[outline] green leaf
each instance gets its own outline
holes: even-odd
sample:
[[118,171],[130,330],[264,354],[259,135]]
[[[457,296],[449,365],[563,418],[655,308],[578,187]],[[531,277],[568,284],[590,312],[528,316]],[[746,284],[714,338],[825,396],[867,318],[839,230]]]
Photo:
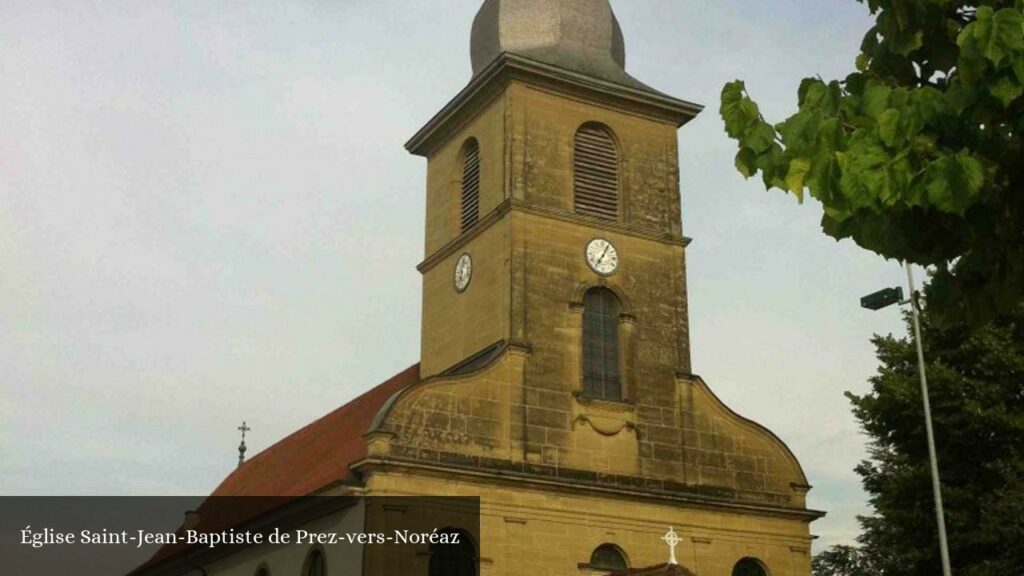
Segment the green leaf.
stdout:
[[830,117],[822,120],[816,127],[816,137],[815,142],[818,148],[818,152],[828,154],[845,149],[847,136],[842,126],[840,118],[836,117]]
[[820,84],[821,80],[817,78],[808,77],[801,80],[800,84],[797,91],[798,99],[798,105],[801,109],[804,107],[808,92],[811,86],[815,84]]
[[1017,82],[1008,76],[1004,75],[989,86],[989,93],[1001,102],[1005,109],[1024,92],[1024,88]]
[[898,138],[898,133],[900,117],[900,111],[890,108],[883,113],[879,118],[878,123],[879,134],[883,142],[890,147],[895,147],[900,141]]
[[838,209],[845,205],[838,190],[838,184],[840,171],[836,160],[833,154],[829,152],[820,152],[813,160],[810,171],[805,177],[804,182],[811,196],[822,202],[826,209]]
[[948,171],[948,158],[943,158],[933,162],[926,173],[926,184],[925,186],[929,203],[934,207],[940,210],[948,212],[956,212],[956,204],[951,186],[944,173]]
[[799,154],[814,146],[817,135],[817,127],[820,122],[821,115],[817,112],[798,112],[776,127],[787,149],[795,154]]
[[881,198],[888,197],[891,193],[887,165],[890,155],[877,139],[866,131],[858,131],[853,138],[847,151],[836,155],[841,169],[840,188],[847,201],[854,207],[874,209]]
[[869,67],[870,63],[870,57],[863,53],[861,53],[856,57],[855,64],[856,69],[862,72],[867,71]]
[[1024,49],[1024,14],[1012,8],[1005,8],[995,12],[992,7],[983,5],[978,7],[976,13],[976,21],[968,25],[958,39],[958,44],[963,48],[976,48],[978,52],[997,67],[1007,56]]
[[828,231],[828,224],[835,226],[850,218],[853,215],[848,211],[842,210],[831,207],[826,207],[823,214],[823,227],[830,236],[837,237],[836,230]]
[[738,139],[756,123],[760,122],[760,115],[757,105],[745,95],[745,87],[743,81],[735,81],[725,85],[722,91],[720,113],[725,123],[727,133],[730,137]]
[[756,161],[756,155],[750,148],[742,147],[735,158],[735,168],[746,178],[750,178],[757,172]]
[[748,129],[742,136],[744,143],[758,155],[769,149],[775,140],[776,133],[774,128],[765,122],[757,122]]
[[894,53],[905,56],[918,49],[923,45],[923,34],[920,30],[915,33],[910,35],[901,35],[894,37],[890,43],[890,48]]
[[922,123],[928,123],[933,122],[938,117],[947,113],[947,107],[942,92],[931,87],[926,86],[915,91],[913,95],[913,102],[919,113]]
[[802,204],[804,195],[804,180],[811,166],[811,160],[807,158],[795,158],[790,162],[786,179],[787,188],[796,195]]
[[964,183],[967,187],[968,195],[973,198],[976,197],[978,193],[984,184],[984,168],[980,161],[965,152],[959,152],[956,156],[957,163],[963,171]]
[[838,82],[834,81],[828,84],[815,79],[808,79],[802,87],[805,92],[800,104],[801,110],[821,110],[828,115],[833,115],[837,113],[839,109],[842,96],[842,89]]
[[1012,68],[1018,81],[1024,85],[1024,52],[1016,56],[1012,64]]
[[921,156],[930,156],[936,150],[936,141],[934,136],[928,135],[919,135],[914,137],[911,144],[911,148],[914,153]]
[[775,188],[786,190],[786,185],[784,180],[786,168],[788,164],[784,153],[782,149],[778,144],[773,142],[765,152],[758,155],[756,164],[762,175],[763,182],[766,189]]
[[878,119],[889,107],[889,100],[892,93],[892,89],[885,85],[876,81],[869,81],[865,89],[863,101],[863,110],[866,115]]
[[975,93],[973,89],[965,85],[962,82],[954,81],[950,87],[945,93],[943,98],[945,107],[954,114],[959,115],[970,108],[973,104],[975,99]]
[[929,205],[941,211],[961,215],[973,204],[984,182],[984,172],[982,164],[965,152],[941,157],[930,164],[925,172],[925,186]]
[[957,68],[959,78],[968,83],[972,84],[979,81],[983,77],[987,62],[978,50],[976,43],[970,42],[962,46],[958,61]]

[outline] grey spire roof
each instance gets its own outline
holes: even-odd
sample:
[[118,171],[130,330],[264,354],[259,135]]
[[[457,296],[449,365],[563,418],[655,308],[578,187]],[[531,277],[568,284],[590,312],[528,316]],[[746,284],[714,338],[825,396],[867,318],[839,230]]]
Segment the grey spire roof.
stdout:
[[520,77],[535,82],[575,86],[593,96],[670,120],[680,127],[701,112],[702,106],[666,95],[638,81],[625,72],[625,51],[622,31],[608,0],[485,0],[473,22],[471,45],[473,76],[468,85],[443,108],[405,144],[410,153],[428,156],[436,143],[450,136],[454,125],[451,121],[465,111],[468,102],[478,102],[502,86],[495,78]]
[[652,90],[625,73],[625,50],[622,32],[608,0],[486,0],[474,19],[471,41],[471,56],[474,76],[478,74],[505,51],[565,69],[635,88]]

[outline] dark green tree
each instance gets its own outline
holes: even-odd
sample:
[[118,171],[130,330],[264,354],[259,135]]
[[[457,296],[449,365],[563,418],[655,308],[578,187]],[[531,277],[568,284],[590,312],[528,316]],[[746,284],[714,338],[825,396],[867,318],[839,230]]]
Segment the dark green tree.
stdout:
[[878,570],[873,564],[870,557],[862,548],[845,545],[836,545],[814,556],[812,563],[812,571],[815,576],[878,576]]
[[[933,322],[927,307],[922,316],[922,331],[953,571],[958,576],[1013,576],[1024,574],[1024,306],[1016,306],[982,327]],[[869,560],[874,574],[890,576],[930,576],[941,573],[915,345],[911,339],[888,336],[873,339],[880,362],[878,374],[871,379],[872,391],[862,396],[849,394],[856,416],[869,439],[869,459],[856,467],[876,513],[862,519],[861,554]],[[856,572],[821,573],[858,576]]]
[[728,135],[739,143],[735,167],[748,178],[759,173],[766,187],[791,192],[802,201],[806,192],[824,205],[823,232],[837,239],[849,238],[882,256],[935,267],[932,297],[946,316],[980,321],[1015,306],[1024,294],[1024,0],[857,0],[866,4],[877,20],[864,38],[854,72],[839,82],[807,77],[798,88],[798,112],[776,125],[766,121],[741,80],[727,84],[722,91],[721,112]]

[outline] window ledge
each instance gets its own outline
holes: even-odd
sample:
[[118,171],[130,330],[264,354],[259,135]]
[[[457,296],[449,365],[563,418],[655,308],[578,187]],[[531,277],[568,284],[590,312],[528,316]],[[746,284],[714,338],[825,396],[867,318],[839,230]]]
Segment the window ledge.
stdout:
[[634,403],[626,401],[614,401],[588,397],[579,392],[574,395],[577,400],[573,425],[574,429],[579,424],[586,424],[595,431],[606,436],[614,436],[625,430],[636,432],[636,407]]
[[589,407],[600,408],[615,411],[623,411],[632,412],[635,408],[635,403],[631,400],[627,399],[617,400],[606,399],[587,395],[582,391],[577,390],[573,394],[579,404]]

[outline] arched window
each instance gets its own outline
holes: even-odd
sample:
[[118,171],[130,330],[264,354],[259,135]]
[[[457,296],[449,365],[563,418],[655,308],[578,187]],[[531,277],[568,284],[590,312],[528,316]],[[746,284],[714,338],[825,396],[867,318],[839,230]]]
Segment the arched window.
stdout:
[[612,571],[624,571],[628,569],[628,563],[623,552],[616,546],[612,544],[602,544],[593,551],[589,563],[591,568]]
[[326,569],[325,560],[323,554],[320,550],[313,550],[307,558],[305,571],[303,572],[303,576],[326,576]]
[[753,558],[742,558],[735,566],[732,572],[732,576],[768,576],[766,569],[763,566],[761,562]]
[[465,143],[463,150],[463,167],[461,191],[461,203],[460,214],[461,230],[465,231],[475,225],[479,219],[480,160],[479,151],[479,146],[476,140],[472,138]]
[[609,131],[603,126],[596,124],[585,124],[576,133],[574,145],[574,209],[578,213],[614,220],[618,218],[619,206],[619,164],[617,147]]
[[618,330],[621,305],[615,294],[606,288],[596,287],[587,291],[584,297],[583,326],[583,392],[587,397],[611,400],[622,400],[619,362],[619,347]]
[[459,535],[458,543],[446,543],[430,544],[430,552],[428,572],[429,576],[477,576],[477,558],[475,546],[467,533],[457,529],[445,528],[440,533],[447,534],[455,533]]
[[257,569],[255,576],[270,576],[270,572],[268,568],[266,566],[262,566]]

